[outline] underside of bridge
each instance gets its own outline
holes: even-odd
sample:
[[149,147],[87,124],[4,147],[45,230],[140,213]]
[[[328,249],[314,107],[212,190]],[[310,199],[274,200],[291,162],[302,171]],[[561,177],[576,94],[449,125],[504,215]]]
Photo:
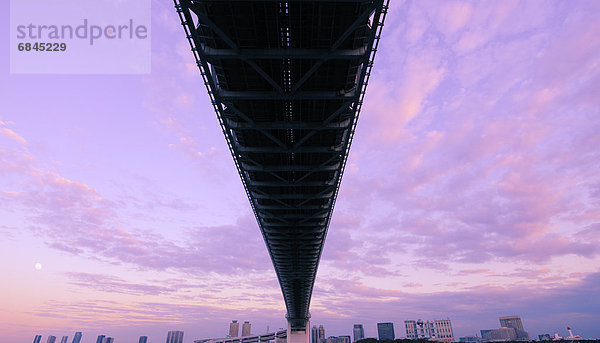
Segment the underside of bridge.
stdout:
[[290,331],[287,341],[294,341],[294,332],[304,332],[308,326],[309,306],[320,257],[377,47],[389,0],[272,1],[174,0],[194,55],[270,254],[284,297]]

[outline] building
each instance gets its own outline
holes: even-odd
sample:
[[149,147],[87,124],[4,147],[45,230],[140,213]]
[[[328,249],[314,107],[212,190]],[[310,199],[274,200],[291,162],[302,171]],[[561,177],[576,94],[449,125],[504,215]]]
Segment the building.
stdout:
[[500,325],[502,327],[515,328],[513,329],[524,331],[523,325],[520,316],[511,316],[499,317]]
[[326,339],[326,343],[337,343],[337,337],[333,336],[331,336]]
[[318,329],[318,343],[325,343],[326,341],[325,334],[325,330],[323,326],[324,325],[320,325]]
[[492,329],[488,329],[484,330],[480,330],[480,332],[483,340],[484,335],[485,335],[489,332],[494,330]]
[[318,340],[318,330],[316,326],[313,326],[311,330],[311,343],[319,343]]
[[387,323],[377,323],[378,339],[381,340],[394,340],[395,338],[393,323],[389,322]]
[[229,326],[229,333],[228,337],[238,337],[239,333],[239,324],[237,320],[232,320],[232,321]]
[[434,320],[434,324],[436,337],[434,337],[438,340],[446,342],[451,342],[454,340],[452,326],[451,327],[451,322],[449,318],[445,319]]
[[251,334],[251,325],[249,321],[245,321],[242,326],[242,336],[250,336]]
[[103,343],[105,336],[106,335],[99,335],[97,338],[96,343]]
[[183,338],[184,332],[182,331],[169,331],[168,334],[167,338],[166,343],[181,343],[183,342]]
[[61,343],[68,343],[68,336],[62,336],[61,341]]
[[516,340],[530,340],[529,333],[525,331],[521,320],[520,316],[515,315],[513,316],[509,316],[499,317],[500,325],[502,327],[511,328],[515,329],[516,335]]
[[365,338],[364,332],[364,328],[362,324],[354,324],[353,330],[353,334],[354,342]]
[[517,339],[516,331],[514,328],[502,327],[498,329],[486,330],[481,330],[481,333],[483,342],[492,342],[513,341]]
[[542,335],[538,335],[539,341],[548,341],[552,340],[552,336],[549,334],[540,334]]
[[36,335],[34,338],[33,343],[41,343],[41,340],[42,336],[40,335]]
[[76,332],[73,338],[72,343],[80,343],[80,342],[82,338],[82,332]]
[[483,342],[482,338],[481,338],[477,336],[463,336],[465,337],[460,337],[459,340],[462,343],[481,343]]
[[114,343],[114,338],[112,337],[107,337],[104,339],[104,343]]
[[346,335],[342,336],[338,336],[337,339],[337,343],[351,343],[351,337]]
[[48,336],[47,343],[55,343],[56,341],[56,337],[54,336]]
[[424,322],[420,320],[405,320],[405,325],[406,335],[408,339],[428,338],[432,337],[433,324],[428,321]]
[[454,341],[452,327],[450,319],[442,319],[431,321],[424,321],[420,319],[418,320],[406,320],[405,323],[406,335],[408,339],[429,339],[438,341],[449,342]]
[[147,343],[148,337],[146,336],[140,336],[139,339],[139,343]]

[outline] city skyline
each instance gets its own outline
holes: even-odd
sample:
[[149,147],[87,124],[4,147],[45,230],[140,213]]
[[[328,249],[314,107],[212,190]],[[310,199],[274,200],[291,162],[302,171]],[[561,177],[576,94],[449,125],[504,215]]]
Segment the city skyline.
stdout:
[[[481,329],[481,337],[474,335],[468,335],[461,337],[454,337],[450,318],[429,321],[417,320],[404,320],[405,335],[396,336],[394,327],[396,324],[392,322],[377,323],[377,337],[364,337],[364,326],[360,324],[353,324],[353,333],[362,337],[358,340],[349,335],[326,335],[325,327],[321,324],[312,326],[309,342],[344,343],[353,343],[361,339],[391,340],[396,339],[433,339],[443,343],[456,342],[481,343],[505,340],[513,340],[529,342],[534,341],[525,330],[520,315],[500,316],[500,329]],[[206,343],[218,343],[230,341],[230,338],[238,339],[238,343],[242,340],[248,339],[248,337],[256,339],[260,335],[267,333],[274,334],[269,331],[261,334],[236,336],[229,335],[225,338],[213,337],[192,337],[192,341]],[[166,338],[166,343],[183,343],[184,331],[167,331]],[[98,335],[96,343],[114,343],[114,338],[103,335]],[[573,333],[570,327],[567,327],[570,339],[599,339],[590,337],[582,337]],[[544,336],[549,340],[555,336],[563,339],[556,331],[554,334],[538,334],[540,342]],[[72,343],[81,341],[82,332],[76,332]],[[36,334],[32,343],[39,343],[44,336]],[[147,343],[148,336],[139,336],[139,343]],[[48,342],[54,341],[56,337],[51,335],[46,338]],[[238,324],[236,319],[230,323],[230,334],[232,324]],[[66,341],[69,336],[63,336],[62,341]],[[243,324],[250,324],[248,320]],[[279,331],[286,331],[280,327]]]
[[[565,337],[567,325],[583,337],[600,337],[600,139],[599,66],[600,44],[599,1],[451,2],[392,0],[381,42],[327,236],[311,300],[311,323],[323,324],[329,336],[353,336],[353,324],[363,323],[366,337],[377,337],[376,323],[394,322],[396,335],[404,335],[404,320],[451,318],[455,338],[498,327],[498,316],[520,315],[531,337],[556,332]],[[254,333],[287,326],[282,295],[272,264],[171,1],[152,1],[152,73],[145,75],[9,75],[7,52],[0,57],[3,68],[0,85],[0,270],[7,281],[0,286],[0,328],[5,343],[29,342],[37,335],[60,337],[83,331],[82,343],[94,343],[99,335],[111,336],[118,343],[148,337],[149,342],[163,342],[168,331],[184,331],[186,343],[195,338],[225,336],[232,318],[250,319]],[[0,4],[4,22],[9,22],[9,1]],[[9,36],[4,34],[0,41],[9,48]]]

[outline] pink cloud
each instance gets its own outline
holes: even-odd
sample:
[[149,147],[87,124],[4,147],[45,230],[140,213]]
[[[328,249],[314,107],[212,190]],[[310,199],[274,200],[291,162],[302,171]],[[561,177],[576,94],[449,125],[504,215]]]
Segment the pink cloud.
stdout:
[[[27,141],[21,136],[12,130],[6,127],[0,127],[0,135],[2,135],[19,143],[23,144],[27,144]],[[0,122],[0,125],[4,123]]]
[[176,288],[164,286],[165,285],[152,285],[145,283],[133,283],[127,282],[121,278],[104,274],[96,274],[73,272],[71,272],[66,275],[70,279],[70,283],[76,286],[90,288],[96,291],[112,293],[118,293],[142,295],[156,295],[173,292],[177,290]]
[[[346,176],[345,182],[353,184],[352,193],[355,199],[341,200],[337,210],[361,207],[370,211],[357,224],[360,228],[384,234],[400,247],[410,240],[415,252],[434,261],[455,261],[479,263],[493,259],[543,261],[573,253],[588,257],[597,256],[596,239],[587,242],[577,238],[576,232],[598,220],[597,199],[594,195],[599,173],[597,144],[600,124],[593,102],[585,101],[598,81],[597,60],[597,39],[589,37],[589,44],[577,51],[578,40],[565,41],[572,37],[586,37],[595,26],[580,23],[590,22],[589,11],[576,8],[563,23],[552,16],[548,7],[525,20],[532,11],[512,2],[499,4],[480,4],[471,8],[452,8],[460,15],[474,19],[469,25],[470,34],[482,37],[482,43],[475,44],[478,52],[460,59],[444,51],[444,46],[432,32],[439,30],[441,35],[457,44],[464,35],[460,18],[454,23],[438,19],[422,32],[420,48],[391,49],[377,57],[382,64],[370,85],[375,100],[364,108],[352,159],[359,169]],[[416,116],[400,100],[412,92],[402,89],[402,97],[391,94],[405,84],[414,86],[413,92],[419,92],[419,110]],[[443,9],[425,4],[404,7],[408,21],[418,21],[413,12],[420,11],[436,18]],[[391,37],[400,42],[407,34],[405,25],[392,30]],[[383,150],[381,138],[361,136],[360,129],[389,139]],[[374,213],[373,209],[382,205],[393,207],[398,212]],[[565,57],[564,45],[572,45],[577,52]],[[408,63],[424,54],[430,56],[416,64]],[[548,88],[547,77],[558,80],[555,87]],[[386,134],[390,130],[402,130],[402,135]],[[562,68],[552,69],[553,63],[561,63]],[[420,76],[432,83],[419,83]],[[434,70],[444,70],[439,74],[427,74]]]
[[5,156],[14,160],[8,161],[14,166],[5,172],[13,175],[18,172],[27,177],[20,179],[25,186],[16,192],[3,192],[2,196],[12,208],[29,208],[28,217],[31,230],[44,239],[49,247],[69,253],[91,257],[102,257],[109,261],[130,264],[140,268],[164,270],[168,268],[233,273],[249,270],[268,270],[272,268],[266,249],[260,247],[264,246],[255,219],[248,213],[241,215],[235,225],[211,226],[177,227],[187,238],[185,243],[177,243],[147,229],[131,226],[119,213],[118,209],[125,199],[128,204],[143,204],[148,208],[159,206],[172,208],[182,211],[193,211],[196,207],[190,206],[178,199],[172,200],[160,199],[150,205],[132,195],[117,202],[105,198],[96,190],[81,182],[69,180],[57,173],[38,168],[34,159],[20,159],[18,150]]
[[468,269],[462,270],[456,275],[462,276],[466,275],[481,274],[487,274],[491,272],[489,269],[485,269],[481,268],[483,269]]

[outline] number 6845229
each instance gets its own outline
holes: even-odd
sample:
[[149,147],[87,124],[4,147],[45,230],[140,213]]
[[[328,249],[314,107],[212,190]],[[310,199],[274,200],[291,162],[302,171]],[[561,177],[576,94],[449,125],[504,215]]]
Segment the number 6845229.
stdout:
[[50,43],[37,42],[33,43],[18,43],[18,51],[47,51],[51,52],[55,51],[59,52],[62,51],[66,51],[67,47],[66,43]]

